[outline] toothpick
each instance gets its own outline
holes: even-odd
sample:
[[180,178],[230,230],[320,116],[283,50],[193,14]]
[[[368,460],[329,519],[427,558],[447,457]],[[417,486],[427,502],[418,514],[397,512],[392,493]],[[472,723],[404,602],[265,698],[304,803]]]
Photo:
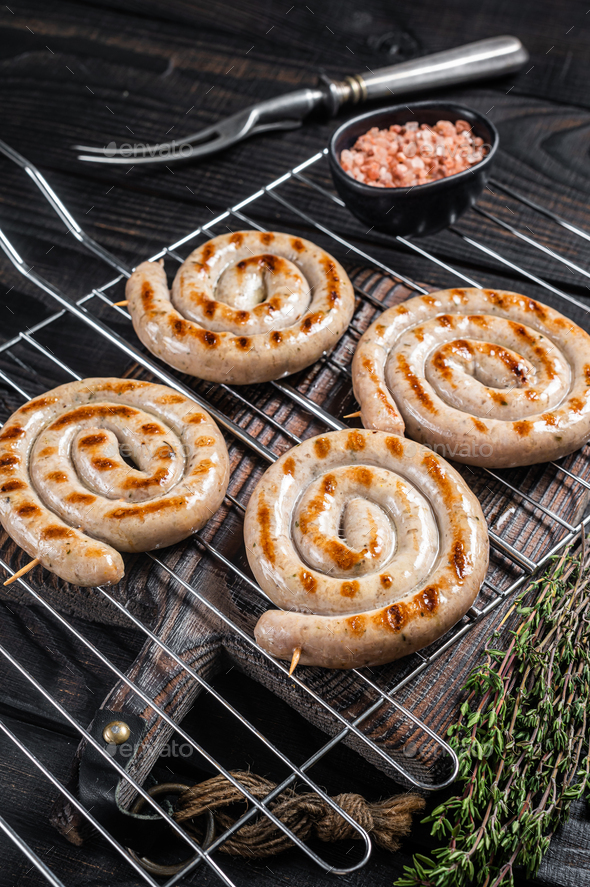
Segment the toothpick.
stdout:
[[289,675],[292,675],[299,662],[303,647],[299,646],[294,649],[289,670]]
[[360,417],[361,415],[361,411],[358,411],[351,414],[346,415],[342,418],[353,418]]
[[10,578],[3,583],[4,586],[7,586],[11,584],[19,578],[27,573],[39,564],[40,562],[39,558],[34,558],[33,560],[13,574]]
[[128,300],[123,300],[118,302],[112,303],[112,307],[123,307],[128,305],[129,304]]

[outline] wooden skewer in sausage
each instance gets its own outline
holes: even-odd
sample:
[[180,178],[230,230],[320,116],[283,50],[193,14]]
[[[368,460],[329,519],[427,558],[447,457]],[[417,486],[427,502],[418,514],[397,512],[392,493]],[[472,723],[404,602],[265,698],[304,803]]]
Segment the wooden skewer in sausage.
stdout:
[[4,586],[8,586],[17,580],[24,575],[25,575],[37,566],[40,562],[39,558],[35,558],[27,564],[16,572],[3,583]]

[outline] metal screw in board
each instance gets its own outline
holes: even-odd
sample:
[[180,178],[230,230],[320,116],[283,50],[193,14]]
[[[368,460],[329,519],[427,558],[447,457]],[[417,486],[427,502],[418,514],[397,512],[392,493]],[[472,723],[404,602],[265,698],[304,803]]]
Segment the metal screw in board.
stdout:
[[125,742],[129,739],[131,732],[129,727],[124,721],[114,721],[105,726],[103,733],[103,738],[107,743],[111,744],[119,745]]

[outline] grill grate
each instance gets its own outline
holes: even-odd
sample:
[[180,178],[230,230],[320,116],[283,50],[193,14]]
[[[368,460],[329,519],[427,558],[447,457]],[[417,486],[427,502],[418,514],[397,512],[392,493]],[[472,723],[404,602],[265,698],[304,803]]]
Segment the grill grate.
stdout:
[[[503,472],[461,468],[481,499],[490,528],[493,561],[477,604],[457,626],[429,648],[409,657],[394,676],[364,669],[354,671],[354,680],[363,690],[366,705],[353,721],[341,713],[306,681],[303,669],[291,678],[312,703],[326,711],[338,726],[334,735],[302,764],[295,764],[170,647],[103,587],[97,591],[146,637],[150,639],[223,706],[229,723],[235,718],[286,766],[289,775],[262,801],[251,796],[206,749],[196,742],[22,577],[19,581],[22,590],[178,732],[180,736],[247,796],[251,807],[204,852],[110,756],[105,750],[2,644],[0,654],[70,725],[106,759],[144,800],[164,817],[196,855],[192,863],[165,883],[169,887],[185,878],[200,864],[206,864],[225,885],[238,885],[222,868],[213,854],[240,827],[257,815],[266,815],[324,870],[345,875],[365,865],[370,855],[370,838],[313,781],[309,770],[341,741],[353,736],[408,782],[431,790],[450,784],[457,772],[457,757],[442,738],[395,697],[512,594],[533,572],[573,538],[582,525],[590,486],[590,463],[585,449],[560,462]],[[250,459],[253,478],[288,448],[310,434],[347,427],[316,393],[330,387],[336,392],[329,404],[350,401],[350,361],[358,338],[400,285],[415,295],[429,290],[391,266],[333,230],[323,219],[342,212],[343,202],[329,189],[324,150],[150,258],[169,257],[180,264],[200,239],[243,227],[264,230],[252,215],[277,216],[278,228],[313,237],[341,260],[358,261],[365,269],[352,275],[358,302],[352,325],[334,351],[297,379],[253,386],[244,394],[228,385],[189,384],[136,346],[128,312],[113,306],[131,269],[85,234],[38,171],[3,142],[0,150],[27,172],[75,237],[116,271],[116,277],[74,302],[28,267],[1,230],[0,245],[17,269],[58,303],[58,310],[0,346],[0,380],[25,401],[47,389],[47,378],[29,367],[27,353],[41,355],[49,377],[64,381],[83,378],[68,362],[67,343],[61,329],[69,315],[78,327],[98,333],[120,359],[138,364],[144,376],[165,383],[198,401],[224,429],[233,465]],[[268,803],[297,780],[305,783],[351,823],[364,843],[360,858],[352,864],[335,866],[318,855],[273,815]],[[421,778],[362,731],[362,724],[384,705],[393,707],[429,744],[447,756],[448,770],[441,782]],[[550,282],[517,265],[489,245],[454,227],[450,235],[544,290],[546,300],[581,320],[588,311],[586,305]],[[139,882],[156,883],[0,719],[0,730],[53,786],[57,788],[134,870]],[[200,555],[213,559],[227,575],[253,592],[262,612],[269,601],[247,572],[217,544],[219,522],[213,522],[193,537]],[[227,616],[194,584],[184,578],[165,554],[143,556],[254,648],[252,634]],[[520,230],[519,217],[513,213],[509,222],[482,206],[473,209],[488,221],[491,232],[498,229],[587,279],[590,273]],[[428,240],[418,244],[397,236],[400,246],[462,284],[483,285],[439,258]],[[564,227],[571,234],[589,240],[589,235],[500,182],[491,183],[524,212],[530,211]],[[49,884],[65,886],[1,816],[0,827]],[[240,524],[250,486],[230,483],[223,514]],[[287,675],[288,666],[263,653],[269,669]],[[376,242],[387,247],[393,242],[379,234]],[[15,571],[2,558],[0,565],[10,575]]]

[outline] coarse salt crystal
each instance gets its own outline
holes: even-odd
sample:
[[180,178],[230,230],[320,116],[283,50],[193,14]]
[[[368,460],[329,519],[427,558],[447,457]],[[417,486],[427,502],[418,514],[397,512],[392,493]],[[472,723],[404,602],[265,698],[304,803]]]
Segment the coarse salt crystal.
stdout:
[[384,130],[373,127],[366,133],[358,138],[354,146],[341,152],[340,160],[343,170],[358,181],[378,187],[408,187],[433,181],[463,171],[480,162],[486,155],[483,139],[471,136],[471,126],[467,121],[459,120],[454,123],[442,119],[433,127],[413,121],[401,125],[395,124]]

